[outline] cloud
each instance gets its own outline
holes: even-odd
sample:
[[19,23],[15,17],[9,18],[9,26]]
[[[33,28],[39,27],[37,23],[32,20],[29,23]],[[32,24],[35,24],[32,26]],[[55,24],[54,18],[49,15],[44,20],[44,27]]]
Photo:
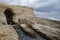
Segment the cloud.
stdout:
[[56,5],[59,1],[60,3],[60,0],[0,0],[0,2],[2,2],[13,5],[22,5],[31,6],[35,8],[44,8],[52,5]]
[[34,0],[0,0],[0,2],[2,2],[12,5],[23,5],[28,6],[34,2]]
[[59,1],[60,3],[60,0],[0,0],[0,2],[2,2],[13,5],[21,5],[30,6],[36,8],[44,8],[52,5],[56,5]]
[[51,19],[51,18],[60,20],[60,15],[59,17],[60,13],[60,0],[51,0],[47,1],[40,3],[42,5],[38,5],[34,8],[37,8],[35,9],[36,11],[35,12],[36,16],[41,17],[47,18]]
[[12,5],[23,5],[27,6],[36,7],[38,3],[39,4],[41,4],[39,3],[44,1],[45,0],[40,1],[42,0],[0,0],[0,2],[2,2]]
[[60,3],[59,5],[60,1],[60,0],[50,0],[48,1],[42,2],[37,5],[36,8],[44,10],[46,10],[50,9],[48,10],[53,9],[57,9],[58,8],[59,10],[60,6]]

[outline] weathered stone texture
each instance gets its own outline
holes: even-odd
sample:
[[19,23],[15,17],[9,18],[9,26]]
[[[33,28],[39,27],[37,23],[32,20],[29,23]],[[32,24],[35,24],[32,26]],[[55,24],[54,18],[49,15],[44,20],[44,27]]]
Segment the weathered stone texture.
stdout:
[[15,29],[11,26],[7,25],[0,25],[0,40],[18,40],[18,34],[17,34]]

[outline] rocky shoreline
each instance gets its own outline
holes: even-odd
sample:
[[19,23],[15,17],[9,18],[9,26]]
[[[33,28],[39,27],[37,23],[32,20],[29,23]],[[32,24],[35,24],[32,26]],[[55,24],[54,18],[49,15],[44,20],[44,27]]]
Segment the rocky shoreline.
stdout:
[[21,6],[11,6],[13,5],[9,6],[11,5],[5,6],[7,5],[3,6],[5,5],[1,5],[0,8],[0,40],[60,40],[60,21],[56,21],[42,18],[39,18],[34,15],[34,12],[32,8],[25,7]]

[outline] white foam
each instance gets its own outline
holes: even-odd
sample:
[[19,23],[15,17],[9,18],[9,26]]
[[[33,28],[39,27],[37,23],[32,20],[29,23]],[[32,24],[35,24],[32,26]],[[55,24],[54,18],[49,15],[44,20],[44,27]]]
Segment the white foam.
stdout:
[[60,19],[52,18],[47,18],[53,20],[60,21]]

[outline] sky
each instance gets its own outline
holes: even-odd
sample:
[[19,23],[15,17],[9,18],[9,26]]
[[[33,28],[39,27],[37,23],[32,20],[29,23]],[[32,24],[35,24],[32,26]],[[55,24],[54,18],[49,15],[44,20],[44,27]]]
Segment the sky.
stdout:
[[22,5],[30,7],[33,7],[35,10],[35,15],[38,17],[46,18],[56,20],[60,20],[60,0],[0,0],[0,2],[1,2],[11,5]]

